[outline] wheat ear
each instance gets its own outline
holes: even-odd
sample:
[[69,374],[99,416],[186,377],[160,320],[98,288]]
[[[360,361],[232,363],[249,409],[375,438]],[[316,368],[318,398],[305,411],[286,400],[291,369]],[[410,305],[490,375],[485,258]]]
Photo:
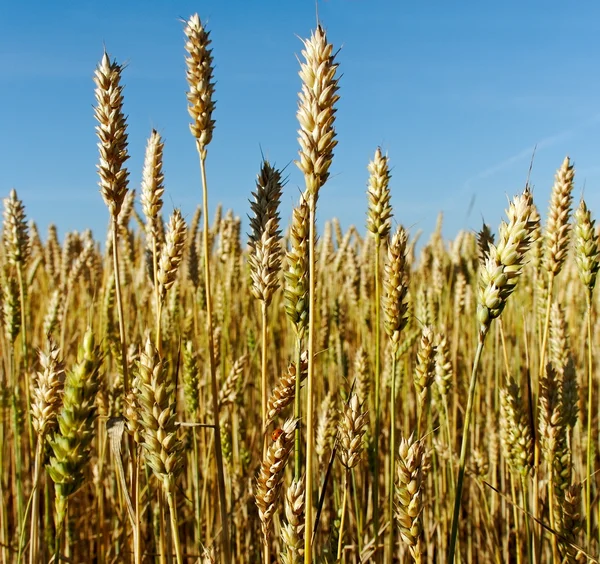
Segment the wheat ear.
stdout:
[[285,467],[288,461],[293,442],[296,423],[295,419],[288,419],[282,427],[282,431],[277,439],[267,450],[260,469],[256,484],[255,496],[259,514],[263,536],[263,542],[266,548],[269,542],[273,517],[276,511],[276,505],[281,492]]
[[428,458],[423,442],[416,440],[412,434],[408,439],[402,439],[398,453],[396,492],[396,517],[399,527],[401,539],[407,545],[415,563],[419,563],[425,560],[425,545],[423,531],[422,515],[424,507],[424,499],[425,479],[428,468]]
[[59,557],[62,528],[67,514],[68,498],[83,486],[85,479],[85,470],[91,456],[91,443],[94,438],[96,413],[95,400],[99,385],[100,352],[94,341],[93,332],[88,328],[78,354],[78,360],[74,367],[66,373],[62,406],[57,417],[58,429],[50,439],[51,454],[47,470],[55,485],[56,536],[55,553],[55,562]]

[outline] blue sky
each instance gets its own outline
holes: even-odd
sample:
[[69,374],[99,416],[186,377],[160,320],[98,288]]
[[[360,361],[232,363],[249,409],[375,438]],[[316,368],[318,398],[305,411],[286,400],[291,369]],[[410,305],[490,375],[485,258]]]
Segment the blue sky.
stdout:
[[[585,187],[585,197],[596,216],[600,211],[600,80],[597,68],[600,52],[600,3],[579,1],[571,10],[555,1],[454,2],[440,1],[404,3],[392,0],[331,0],[319,2],[319,15],[333,45],[341,47],[338,58],[342,75],[337,123],[338,141],[330,181],[320,194],[318,220],[338,216],[344,228],[353,223],[362,230],[365,222],[367,164],[379,144],[391,159],[394,220],[429,234],[440,210],[445,216],[444,236],[453,237],[458,229],[479,229],[482,216],[495,229],[503,216],[507,198],[522,190],[534,145],[538,145],[532,177],[537,205],[545,212],[555,170],[568,153],[576,163],[576,199]],[[96,238],[104,240],[108,214],[97,188],[92,75],[104,48],[125,67],[125,110],[128,115],[131,188],[139,189],[145,141],[154,126],[165,138],[165,212],[179,206],[189,218],[200,198],[197,156],[187,123],[183,25],[179,20],[197,11],[211,32],[216,70],[216,128],[208,159],[211,208],[219,201],[245,219],[262,152],[290,175],[282,202],[282,218],[287,222],[304,181],[292,161],[296,158],[299,37],[307,37],[315,26],[315,3],[303,0],[171,2],[159,1],[0,1],[0,197],[14,187],[44,236],[48,223],[57,223],[61,237],[66,230],[92,228]]]

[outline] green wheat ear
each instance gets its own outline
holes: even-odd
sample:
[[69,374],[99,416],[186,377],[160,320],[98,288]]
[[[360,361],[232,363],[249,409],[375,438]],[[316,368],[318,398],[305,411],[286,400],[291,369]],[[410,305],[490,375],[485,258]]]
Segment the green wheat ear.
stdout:
[[65,516],[68,497],[76,492],[85,482],[85,468],[91,457],[91,443],[94,437],[94,424],[96,417],[95,399],[99,384],[99,371],[101,360],[99,348],[95,345],[93,333],[88,329],[79,350],[77,364],[67,372],[64,386],[63,403],[57,418],[58,430],[50,440],[52,452],[48,466],[48,472],[55,484],[56,496],[55,501],[58,521],[62,522]]

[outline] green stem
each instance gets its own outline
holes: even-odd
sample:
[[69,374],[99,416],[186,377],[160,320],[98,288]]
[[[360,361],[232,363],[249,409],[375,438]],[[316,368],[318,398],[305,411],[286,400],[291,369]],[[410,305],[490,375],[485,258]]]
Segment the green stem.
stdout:
[[586,293],[587,309],[587,351],[588,357],[587,361],[588,367],[588,392],[587,437],[587,453],[586,476],[586,531],[588,542],[588,546],[591,545],[592,520],[591,503],[591,482],[592,466],[593,462],[592,457],[592,424],[593,414],[592,403],[593,397],[592,348],[592,325],[591,318],[592,312],[591,291]]
[[395,472],[396,450],[396,358],[397,350],[392,351],[392,378],[391,387],[390,410],[390,469],[388,498],[388,521],[390,525],[389,543],[388,560],[389,564],[393,564],[394,548],[394,489]]
[[447,562],[450,564],[454,563],[455,552],[457,539],[459,514],[460,514],[461,501],[464,478],[469,440],[469,436],[473,407],[477,376],[480,360],[489,326],[480,329],[477,348],[473,365],[468,395],[468,399],[463,428],[463,432],[459,464],[459,469],[455,494],[453,515],[450,542]]
[[[34,465],[34,475],[30,500],[31,506],[31,518],[30,539],[29,560],[30,564],[35,564],[39,561],[38,556],[39,536],[39,484],[41,472],[41,463],[43,451],[44,439],[44,435],[39,435],[37,444]],[[23,544],[20,542],[20,551]],[[24,526],[23,531],[26,530]]]
[[511,492],[512,496],[512,503],[514,524],[515,536],[515,554],[516,564],[521,564],[521,548],[520,527],[518,515],[518,503],[515,484],[515,477],[513,472],[510,475]]
[[266,422],[267,416],[267,404],[268,400],[267,385],[267,357],[268,335],[268,326],[267,305],[264,299],[261,303],[261,361],[261,395],[262,417],[263,441],[263,458],[266,453],[267,449]]
[[340,524],[338,544],[337,559],[338,562],[341,561],[342,556],[343,544],[343,538],[345,522],[347,502],[348,492],[348,477],[349,471],[347,468],[345,473],[344,488],[344,494],[343,498],[341,520]]
[[[60,555],[61,545],[61,539],[63,531],[64,523],[66,519],[68,508],[68,501],[66,498],[63,503],[64,503],[64,508],[62,514],[58,513],[57,512],[55,537],[54,548],[54,555],[53,564],[58,564],[61,559]],[[56,493],[57,496],[61,494]]]
[[174,492],[175,488],[174,484],[169,487],[166,493],[169,509],[172,536],[172,540],[175,550],[177,564],[183,564],[183,557],[179,534],[178,519],[177,510],[175,500],[175,494]]
[[312,553],[311,536],[308,532],[312,530],[313,499],[312,501],[313,479],[312,463],[314,458],[314,415],[313,411],[314,379],[315,295],[315,245],[316,241],[315,226],[316,197],[314,193],[310,193],[308,202],[309,206],[309,315],[308,338],[307,397],[307,405],[306,416],[307,420],[306,431],[306,478],[305,501],[305,539],[304,560],[305,564],[312,564]]
[[351,469],[351,474],[353,493],[353,497],[354,501],[357,529],[357,537],[358,551],[360,555],[362,553],[363,545],[363,520],[361,508],[359,506],[359,496],[357,490],[356,477],[355,473],[355,469]]
[[524,508],[525,510],[524,514],[526,529],[527,540],[528,550],[528,556],[527,560],[528,562],[532,561],[532,556],[533,552],[532,541],[531,528],[529,514],[528,490],[527,486],[527,482],[524,475],[520,474],[523,497]]
[[380,251],[381,241],[379,236],[376,236],[375,271],[375,299],[376,311],[375,334],[375,430],[373,490],[373,520],[375,544],[373,557],[377,563],[379,560],[378,546],[379,528],[379,442],[381,422],[380,389],[380,297],[381,290],[380,287]]
[[134,564],[141,564],[142,560],[141,538],[140,517],[140,505],[139,501],[140,493],[140,476],[141,452],[133,440],[129,441],[132,454],[132,490],[134,494],[134,511],[133,538]]

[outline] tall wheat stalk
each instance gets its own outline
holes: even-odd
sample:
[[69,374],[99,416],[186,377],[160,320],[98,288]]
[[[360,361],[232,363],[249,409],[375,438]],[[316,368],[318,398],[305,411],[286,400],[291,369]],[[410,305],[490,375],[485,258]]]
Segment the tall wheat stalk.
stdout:
[[224,560],[229,563],[231,556],[229,526],[226,495],[218,398],[219,396],[216,369],[213,323],[213,306],[212,302],[208,213],[208,189],[206,173],[207,148],[212,139],[215,122],[212,117],[215,106],[214,98],[213,61],[212,51],[209,47],[211,42],[208,32],[203,26],[197,13],[186,22],[185,33],[187,39],[185,47],[189,55],[186,59],[187,71],[189,113],[193,121],[190,125],[190,131],[195,139],[200,162],[202,187],[204,272],[208,343],[207,349],[210,368],[211,389],[214,424],[214,436],[220,512],[222,531],[221,542]]
[[[328,41],[324,30],[319,24],[316,30],[308,40],[304,40],[303,61],[299,73],[302,80],[297,117],[300,125],[299,134],[299,142],[300,146],[298,166],[304,175],[309,211],[309,296],[308,357],[306,435],[306,504],[305,517],[307,530],[311,530],[313,502],[314,417],[314,410],[315,314],[316,295],[315,288],[315,257],[316,237],[315,218],[318,193],[329,177],[329,170],[333,156],[333,150],[336,145],[334,125],[336,111],[334,106],[338,99],[338,81],[336,77],[337,65],[332,45]],[[305,564],[310,564],[312,560],[311,534],[305,534]]]
[[479,324],[478,338],[469,387],[467,404],[463,426],[459,466],[454,503],[452,525],[448,555],[448,563],[453,564],[455,555],[460,510],[469,441],[469,436],[479,365],[486,338],[493,320],[499,317],[504,309],[508,298],[514,290],[523,267],[525,254],[530,247],[533,224],[530,218],[532,207],[532,196],[527,188],[522,195],[514,198],[507,211],[509,223],[502,222],[500,226],[500,240],[498,246],[489,244],[486,260],[480,271],[477,316]]
[[[374,158],[367,167],[370,173],[367,193],[368,199],[367,222],[366,226],[375,239],[375,370],[374,374],[375,386],[375,429],[374,436],[379,438],[381,423],[380,387],[381,383],[381,293],[380,260],[382,242],[386,242],[390,232],[392,211],[390,200],[389,182],[391,177],[387,156],[382,155],[380,148],[377,148]],[[379,442],[375,440],[375,455],[373,491],[373,512],[374,538],[378,539],[379,531]],[[390,475],[389,491],[391,499],[393,488],[393,471]],[[375,554],[375,560],[379,559],[376,541]],[[391,402],[391,414],[395,413]],[[402,305],[393,303],[394,308]],[[388,516],[393,516],[390,508]],[[396,425],[394,420],[390,425]],[[394,397],[392,392],[392,403]],[[391,464],[394,464],[393,458]]]
[[119,228],[118,217],[128,190],[128,170],[123,166],[128,158],[127,145],[126,118],[123,111],[123,88],[120,84],[121,80],[122,66],[115,61],[111,62],[107,53],[105,52],[95,72],[94,81],[96,85],[95,94],[97,104],[95,108],[95,117],[98,123],[96,129],[100,158],[98,168],[100,191],[110,214],[112,230],[112,251],[119,324],[123,381],[125,393],[129,388],[127,357],[127,346],[118,254],[119,238]]
[[[555,281],[566,260],[571,226],[569,221],[571,210],[575,171],[569,157],[565,157],[561,167],[557,170],[552,190],[547,219],[543,236],[543,247],[542,268],[547,277],[540,280],[545,285],[546,302],[542,338],[539,358],[538,381],[542,380],[546,370],[546,351],[548,340],[551,308],[553,297]],[[539,479],[535,479],[533,493],[534,502],[533,513],[536,518],[539,514]],[[534,470],[537,477],[539,467],[540,451],[539,441],[536,440],[535,449]],[[538,551],[542,541],[543,533],[542,529],[538,527],[539,535],[538,542],[534,544],[534,550]]]
[[593,303],[592,298],[598,272],[600,268],[600,242],[595,231],[595,222],[591,217],[591,213],[582,199],[575,215],[575,255],[580,279],[585,288],[587,313],[586,318],[587,365],[588,381],[588,418],[587,441],[586,488],[586,530],[588,537],[588,542],[591,543],[591,524],[592,520],[591,501],[591,479],[593,459],[592,450],[593,393],[593,365],[592,342],[592,323]]
[[[282,189],[281,173],[271,165],[268,161],[264,160],[256,182],[256,190],[253,194],[254,201],[250,203],[253,214],[250,219],[251,231],[249,243],[250,247],[249,261],[252,281],[251,290],[254,296],[261,303],[261,388],[262,428],[266,426],[268,390],[267,376],[268,316],[268,307],[271,302],[273,295],[279,286],[279,273],[281,265],[281,252],[279,223],[280,219],[278,211]],[[263,449],[266,453],[266,436]]]
[[390,524],[388,556],[388,562],[391,564],[393,560],[394,534],[394,484],[396,456],[396,365],[398,352],[401,342],[401,335],[408,321],[408,306],[407,302],[408,286],[406,256],[408,237],[403,227],[399,225],[388,246],[388,254],[384,272],[384,297],[383,301],[384,321],[384,327],[391,341],[392,378],[390,396],[390,476],[388,506],[388,517]]

